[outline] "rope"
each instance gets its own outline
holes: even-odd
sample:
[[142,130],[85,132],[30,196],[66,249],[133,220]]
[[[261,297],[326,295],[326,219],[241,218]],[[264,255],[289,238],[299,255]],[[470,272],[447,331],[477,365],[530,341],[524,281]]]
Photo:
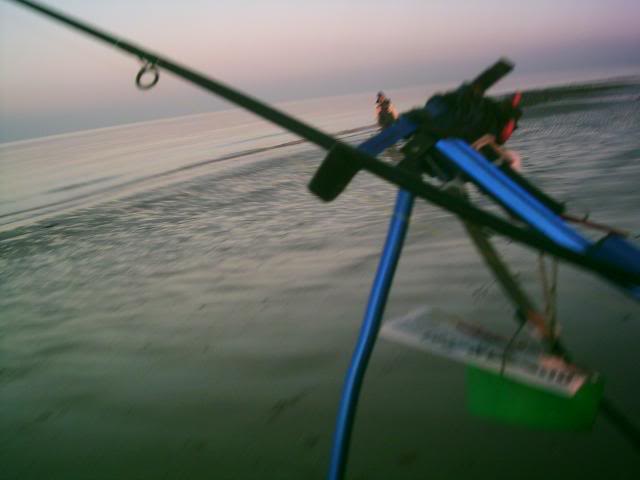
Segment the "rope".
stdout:
[[544,311],[544,315],[548,323],[548,328],[550,333],[553,338],[557,338],[557,287],[558,265],[557,259],[554,256],[551,261],[552,263],[550,277],[547,271],[544,252],[540,252],[538,259],[539,273],[542,289],[545,307]]

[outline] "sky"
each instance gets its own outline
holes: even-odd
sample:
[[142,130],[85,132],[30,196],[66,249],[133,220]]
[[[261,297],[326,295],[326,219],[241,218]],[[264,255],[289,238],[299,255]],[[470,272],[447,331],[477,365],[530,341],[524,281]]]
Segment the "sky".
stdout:
[[[640,71],[640,0],[538,0],[530,2],[494,0],[175,0],[45,0],[48,5],[265,100],[278,101],[302,99],[462,80],[504,55],[516,63],[516,73],[591,72]],[[228,104],[166,73],[155,88],[143,94],[133,86],[140,61],[7,0],[0,0],[0,142],[4,142],[77,130],[229,108]]]

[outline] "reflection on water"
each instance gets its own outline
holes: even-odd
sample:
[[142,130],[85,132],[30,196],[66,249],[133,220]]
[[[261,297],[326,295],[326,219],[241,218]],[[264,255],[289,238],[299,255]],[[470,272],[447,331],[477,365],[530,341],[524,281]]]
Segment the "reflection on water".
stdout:
[[[132,185],[105,202],[99,191],[205,160],[293,140],[267,126],[255,124],[247,141],[247,121],[213,115],[0,146],[3,169],[2,214],[88,193],[95,205],[67,210],[61,203],[42,222],[26,212],[19,227],[6,226],[0,237],[1,294],[0,465],[6,478],[323,478],[340,388],[387,225],[395,189],[363,172],[335,203],[321,204],[305,188],[323,153],[305,144],[266,150]],[[350,471],[354,478],[574,478],[581,477],[634,478],[640,471],[638,455],[609,424],[599,418],[592,433],[583,435],[515,429],[471,418],[464,409],[464,370],[458,365],[381,340],[374,354],[355,430]],[[633,85],[578,98],[562,98],[530,107],[511,145],[523,153],[526,172],[548,191],[595,217],[639,234],[640,118],[639,87]],[[387,311],[390,318],[427,304],[510,333],[512,310],[476,255],[459,223],[449,215],[419,201]],[[640,308],[610,286],[582,271],[561,267],[559,312],[565,338],[579,362],[601,371],[607,379],[607,392],[634,421],[640,424],[640,381],[635,373],[640,325]],[[535,254],[499,239],[497,244],[514,266],[524,284],[536,293]],[[370,119],[323,105],[339,122],[332,131],[367,124]],[[367,131],[348,137],[355,142],[367,137]],[[229,120],[219,131],[212,124]]]

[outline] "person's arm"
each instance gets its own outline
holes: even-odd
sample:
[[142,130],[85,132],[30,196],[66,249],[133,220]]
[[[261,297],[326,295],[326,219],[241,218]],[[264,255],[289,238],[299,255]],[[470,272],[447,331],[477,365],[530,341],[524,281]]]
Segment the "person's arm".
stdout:
[[508,164],[510,168],[516,171],[521,171],[522,164],[520,155],[515,151],[506,149],[496,142],[495,136],[491,134],[485,134],[470,145],[475,149],[479,151],[486,146],[490,147],[498,154],[498,158],[493,162],[498,164],[504,162]]

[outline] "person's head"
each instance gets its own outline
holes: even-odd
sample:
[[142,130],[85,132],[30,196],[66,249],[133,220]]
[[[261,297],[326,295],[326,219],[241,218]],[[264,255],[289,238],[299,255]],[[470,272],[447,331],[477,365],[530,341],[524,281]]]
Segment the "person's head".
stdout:
[[388,100],[385,95],[382,91],[379,91],[376,98],[376,104],[381,104],[385,101],[389,101]]

